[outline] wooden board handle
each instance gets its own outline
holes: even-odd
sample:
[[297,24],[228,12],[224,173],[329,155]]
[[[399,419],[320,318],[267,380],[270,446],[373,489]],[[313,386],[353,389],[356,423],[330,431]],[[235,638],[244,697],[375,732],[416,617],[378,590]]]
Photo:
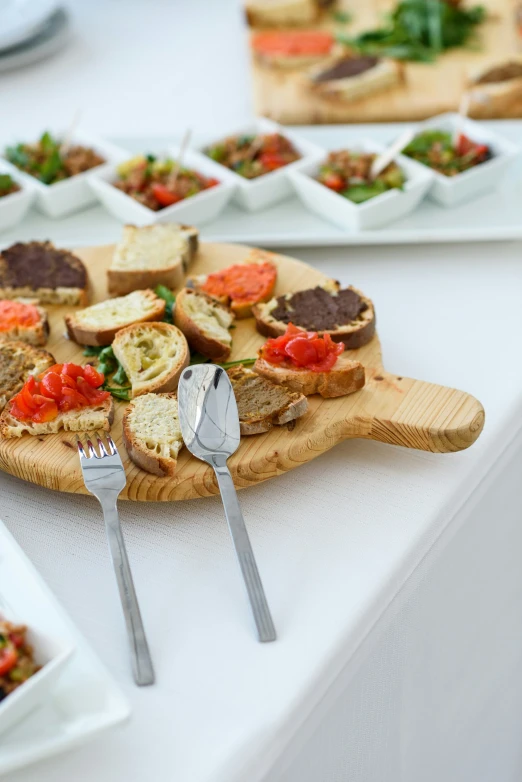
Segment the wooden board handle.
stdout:
[[362,423],[360,436],[386,443],[438,453],[454,452],[467,448],[475,442],[483,429],[485,416],[484,409],[479,401],[465,392],[412,379],[393,376],[383,371],[374,375],[370,380],[373,391],[365,408],[366,425]]

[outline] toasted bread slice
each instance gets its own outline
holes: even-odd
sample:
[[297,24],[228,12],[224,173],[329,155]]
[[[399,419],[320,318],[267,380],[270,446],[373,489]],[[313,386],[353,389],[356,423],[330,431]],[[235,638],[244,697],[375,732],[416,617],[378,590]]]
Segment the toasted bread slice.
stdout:
[[254,370],[261,375],[274,383],[283,385],[294,392],[300,392],[306,396],[315,394],[319,394],[325,398],[331,398],[348,395],[362,388],[365,384],[365,371],[361,362],[350,360],[347,354],[341,354],[332,369],[326,372],[315,372],[305,369],[271,364],[259,357],[254,364]]
[[129,225],[124,226],[122,240],[116,247],[111,266],[108,271],[108,289],[110,295],[123,295],[139,289],[153,288],[161,284],[173,289],[183,286],[184,274],[194,257],[198,234],[197,229],[170,223],[159,224],[140,227]]
[[160,476],[171,476],[175,474],[178,454],[183,446],[183,441],[179,423],[177,395],[173,393],[154,394],[149,393],[138,397],[126,408],[123,419],[123,440],[130,459],[139,467],[147,472]]
[[26,422],[20,421],[12,416],[9,411],[9,405],[5,408],[0,417],[0,435],[7,438],[20,437],[25,433],[35,436],[57,433],[61,430],[68,431],[82,432],[96,430],[109,430],[114,416],[114,405],[112,397],[110,397],[98,405],[59,413],[57,417],[51,421],[43,423]]
[[54,357],[46,351],[20,341],[0,343],[0,409],[4,407],[7,401],[20,391],[25,382],[31,374],[38,375],[56,363]]
[[[17,299],[0,300],[0,342],[21,341],[36,346],[43,346],[46,344],[50,331],[47,313],[43,308],[39,306],[37,299],[29,299],[19,298]],[[32,325],[17,324],[6,328],[2,328],[2,303],[11,302],[14,301],[24,304],[32,305],[36,310],[40,319]]]
[[165,301],[156,295],[152,290],[147,289],[133,292],[125,296],[100,302],[85,309],[65,316],[65,321],[69,337],[80,345],[101,346],[111,344],[117,332],[123,328],[136,323],[161,320],[165,312]]
[[368,343],[375,333],[375,314],[373,303],[362,292],[351,286],[342,290],[334,280],[322,286],[277,297],[264,304],[255,305],[252,310],[256,321],[256,329],[265,336],[276,337],[285,333],[289,322],[302,329],[323,334],[328,333],[335,342],[343,342],[348,349],[356,349]]
[[402,77],[402,71],[399,63],[390,59],[380,59],[376,57],[362,56],[352,57],[344,53],[340,56],[335,55],[330,59],[310,69],[305,78],[309,88],[320,97],[333,99],[337,101],[351,101],[358,100],[376,92],[388,90],[392,87],[400,84]]
[[189,362],[190,354],[186,338],[176,326],[162,322],[158,323],[143,323],[132,325],[118,332],[112,344],[114,354],[123,367],[131,384],[133,397],[151,392],[163,392],[174,391],[177,387],[180,375]]
[[184,334],[191,349],[203,355],[216,361],[224,361],[230,356],[232,339],[229,329],[233,322],[235,316],[228,307],[203,293],[185,287],[176,297],[174,316],[174,323]]
[[240,423],[240,431],[242,435],[251,435],[266,432],[276,425],[284,425],[304,415],[308,409],[308,401],[304,395],[290,391],[282,386],[277,385],[242,365],[238,365],[228,370],[228,375],[232,384],[238,408]]
[[312,24],[318,20],[322,4],[317,0],[248,0],[245,4],[245,11],[248,25],[252,27],[292,27]]
[[69,251],[57,248],[49,241],[41,242],[17,243],[2,251],[0,255],[0,298],[8,298],[29,297],[37,299],[40,303],[78,305],[85,306],[88,302],[88,275],[83,262]]
[[[252,306],[257,303],[269,301],[272,296],[277,277],[277,268],[274,262],[274,254],[263,250],[253,249],[242,264],[237,264],[207,275],[198,275],[187,280],[186,286],[207,294],[224,304],[228,305],[238,319],[250,317],[252,313]],[[269,285],[260,297],[247,300],[234,298],[234,290],[227,291],[227,271],[241,271],[242,265],[255,266],[267,266],[265,273],[273,275],[269,281]],[[223,294],[218,296],[205,290],[205,285],[210,279],[214,278],[218,284],[223,290]]]

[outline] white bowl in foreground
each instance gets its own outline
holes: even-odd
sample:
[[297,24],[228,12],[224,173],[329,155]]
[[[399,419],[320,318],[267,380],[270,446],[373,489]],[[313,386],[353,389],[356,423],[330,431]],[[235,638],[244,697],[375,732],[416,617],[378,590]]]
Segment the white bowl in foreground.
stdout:
[[[413,211],[428,191],[433,179],[432,173],[423,166],[400,155],[394,160],[406,176],[406,181],[402,189],[391,189],[360,204],[356,204],[317,181],[320,165],[326,158],[326,152],[319,162],[311,163],[299,171],[292,171],[289,175],[296,193],[304,205],[311,211],[343,229],[360,231],[381,226],[403,217]],[[381,153],[385,147],[370,140],[365,139],[349,147],[351,151],[367,153]]]
[[[452,177],[448,177],[425,166],[422,166],[433,172],[433,180],[429,195],[431,199],[446,207],[450,207],[467,200],[471,200],[485,192],[495,190],[512,162],[520,153],[520,147],[514,143],[491,131],[483,123],[466,118],[460,126],[462,131],[471,141],[487,144],[493,153],[491,159]],[[431,118],[419,124],[416,129],[417,134],[428,129],[445,131],[453,133],[461,121],[458,113],[445,113]]]
[[[220,184],[158,211],[154,211],[112,185],[117,179],[117,166],[112,166],[106,170],[93,173],[89,178],[89,185],[100,201],[111,214],[125,223],[130,223],[140,226],[163,222],[177,222],[199,226],[216,218],[233,196],[235,185],[232,175],[207,157],[192,150],[185,150],[182,167],[195,170],[206,176],[218,179]],[[169,150],[157,155],[158,159],[170,157],[176,159],[179,153],[179,147],[169,147]],[[133,157],[127,154],[127,159]]]
[[230,136],[253,135],[279,133],[289,140],[300,154],[301,158],[283,167],[254,179],[247,179],[218,163],[220,171],[224,171],[231,175],[237,186],[234,201],[247,211],[258,211],[275,204],[289,197],[292,193],[292,187],[289,177],[291,172],[302,170],[312,163],[321,160],[325,155],[324,149],[292,132],[272,121],[265,118],[261,118],[235,132],[223,134],[219,139],[214,139],[206,144],[199,150],[203,155],[206,148],[221,141],[225,138]]
[[[130,157],[129,153],[121,148],[87,133],[78,131],[73,136],[71,144],[92,148],[102,156],[106,162],[97,167],[50,185],[45,184],[34,177],[16,168],[20,181],[29,183],[34,188],[36,205],[41,212],[52,218],[59,218],[80,210],[91,205],[97,201],[88,183],[88,178],[95,172],[102,172],[110,168],[113,164]],[[57,133],[56,138],[63,138],[64,133]],[[1,152],[5,156],[5,149]]]
[[[42,668],[0,702],[0,735],[8,730],[26,717],[45,700],[74,652],[72,644],[48,635],[32,625],[27,630],[27,637],[33,648],[36,661]],[[14,620],[12,615],[7,614],[4,618],[17,624],[26,624],[25,617],[18,616]]]
[[0,197],[0,231],[4,231],[20,222],[25,216],[35,198],[35,190],[32,185],[20,176],[18,170],[5,161],[0,158],[0,174],[9,174],[22,189],[6,196]]

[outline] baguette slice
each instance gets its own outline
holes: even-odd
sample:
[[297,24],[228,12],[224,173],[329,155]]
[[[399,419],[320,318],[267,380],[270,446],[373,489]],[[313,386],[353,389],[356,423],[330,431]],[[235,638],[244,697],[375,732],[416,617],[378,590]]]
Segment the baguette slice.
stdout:
[[[34,306],[38,313],[40,319],[33,325],[28,326],[20,325],[16,325],[4,330],[0,330],[0,342],[21,341],[36,346],[43,346],[46,344],[50,331],[47,313],[43,308],[38,305],[38,299],[19,298],[7,300],[14,301]],[[0,304],[6,300],[0,300]]]
[[[220,296],[216,296],[212,294],[207,294],[224,304],[228,305],[238,319],[249,317],[252,315],[252,306],[257,303],[268,301],[272,296],[277,277],[277,268],[273,260],[274,254],[263,250],[253,249],[244,261],[245,265],[268,265],[271,267],[270,271],[274,275],[272,283],[266,294],[259,298],[248,301],[240,300],[234,300],[233,296],[226,295]],[[204,286],[208,279],[211,275],[198,275],[187,280],[186,286],[205,293]],[[218,275],[227,272],[227,269],[219,270],[214,274]],[[234,264],[232,268],[243,265],[244,264]]]
[[165,301],[157,296],[152,290],[148,289],[133,292],[123,297],[106,300],[64,317],[69,337],[80,345],[102,346],[111,344],[117,332],[123,328],[136,323],[161,320],[165,312]]
[[[338,282],[332,281],[315,288],[288,294],[272,299],[267,303],[255,305],[252,309],[256,322],[256,328],[263,336],[276,337],[285,333],[289,322],[307,331],[317,331],[320,335],[328,333],[335,342],[343,342],[348,349],[356,349],[368,343],[374,335],[376,318],[373,303],[362,292],[351,286],[341,290]],[[346,323],[330,328],[321,328],[321,320],[325,312],[337,309],[343,296],[352,300],[353,319]],[[279,306],[286,308],[285,320],[278,320],[274,314]],[[342,297],[336,302],[338,296]]]
[[252,435],[268,431],[276,425],[284,425],[304,415],[308,409],[308,401],[304,395],[290,391],[282,386],[277,385],[242,365],[238,365],[228,370],[228,375],[232,384],[238,408],[240,423],[240,434],[245,435]]
[[5,408],[0,417],[0,435],[7,438],[21,437],[25,433],[35,436],[57,433],[61,430],[67,431],[82,432],[96,430],[109,430],[114,416],[114,406],[112,396],[98,405],[60,413],[54,420],[43,423],[39,423],[19,421],[10,414],[8,407]]
[[111,266],[108,271],[108,289],[110,295],[123,295],[139,289],[153,288],[161,284],[172,289],[182,287],[185,273],[193,259],[198,247],[198,232],[196,228],[174,224],[159,224],[140,227],[129,225],[124,226],[122,240],[116,247]]
[[34,297],[41,303],[76,305],[86,306],[88,302],[88,274],[83,262],[70,251],[56,248],[51,242],[41,242],[17,243],[2,251],[0,255],[0,298]]
[[346,354],[340,354],[333,368],[327,372],[315,372],[305,369],[273,365],[261,358],[257,359],[254,366],[255,371],[272,382],[283,385],[292,391],[306,395],[319,394],[326,399],[348,395],[362,388],[365,384],[365,371],[363,365],[357,361],[350,360]]
[[19,392],[28,378],[31,374],[38,375],[56,363],[55,358],[48,352],[20,341],[0,343],[0,409],[4,407],[9,399]]
[[320,0],[248,0],[245,4],[245,12],[248,25],[252,27],[292,27],[312,24],[317,21],[320,14]]
[[234,319],[234,315],[228,307],[203,293],[185,287],[176,297],[174,316],[174,323],[184,334],[191,349],[214,361],[224,361],[230,356],[232,339],[229,329]]
[[115,355],[127,374],[132,387],[132,398],[142,394],[173,391],[177,389],[179,378],[184,368],[188,366],[190,355],[186,338],[176,326],[162,322],[158,323],[143,323],[132,325],[118,332],[112,346]]
[[176,470],[178,453],[184,445],[179,423],[177,395],[173,393],[155,394],[150,393],[138,397],[126,408],[123,419],[123,440],[130,459],[139,467],[147,472],[160,476],[173,476]]
[[344,55],[334,56],[330,60],[310,69],[305,78],[310,89],[317,95],[324,98],[330,98],[339,101],[352,101],[361,99],[371,94],[381,91],[385,91],[401,83],[402,71],[400,65],[396,61],[367,56],[351,57]]

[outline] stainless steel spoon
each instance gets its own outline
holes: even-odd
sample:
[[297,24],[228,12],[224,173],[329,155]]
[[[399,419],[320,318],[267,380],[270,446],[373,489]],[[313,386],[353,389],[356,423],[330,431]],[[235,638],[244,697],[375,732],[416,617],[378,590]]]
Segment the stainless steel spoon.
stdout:
[[276,640],[276,633],[233,482],[226,461],[240,446],[240,424],[234,392],[226,372],[220,367],[208,364],[189,366],[182,374],[178,389],[179,419],[184,442],[191,453],[214,468],[229,528],[250,602],[260,642],[268,642]]

